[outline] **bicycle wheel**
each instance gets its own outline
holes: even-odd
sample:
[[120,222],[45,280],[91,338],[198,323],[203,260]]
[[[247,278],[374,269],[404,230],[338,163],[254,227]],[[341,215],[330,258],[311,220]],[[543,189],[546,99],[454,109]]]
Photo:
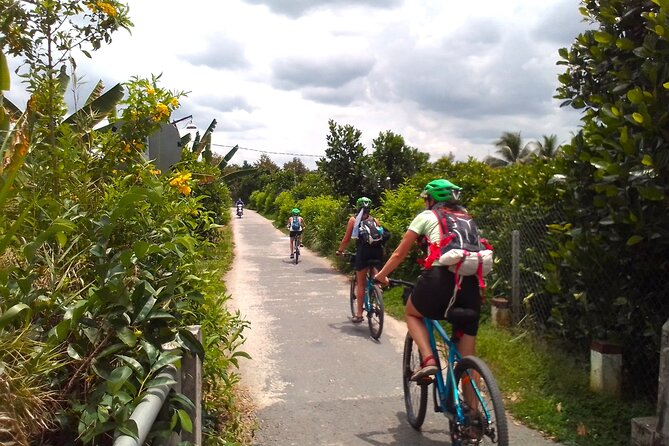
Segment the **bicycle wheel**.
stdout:
[[369,307],[367,312],[368,322],[370,333],[373,338],[378,340],[381,335],[383,329],[384,315],[384,309],[383,294],[379,286],[375,285],[372,289],[369,298]]
[[300,236],[295,236],[294,241],[294,251],[295,249],[294,256],[294,263],[297,264],[298,264],[300,252],[299,248],[300,240]]
[[419,385],[416,381],[411,381],[410,379],[414,370],[420,368],[421,358],[418,348],[408,332],[405,338],[403,358],[403,383],[405,407],[409,424],[415,429],[419,430],[425,419],[427,404],[427,394],[428,390],[426,384]]
[[[478,445],[489,445],[508,446],[508,426],[501,394],[492,373],[486,364],[479,358],[472,356],[468,356],[459,360],[455,368],[455,375],[458,386],[460,403],[465,411],[466,415],[465,425],[458,428],[451,427],[451,438],[454,444],[459,444],[460,441],[467,440]],[[465,400],[464,395],[475,395],[472,382],[476,382],[480,399],[474,396],[470,399],[476,407],[470,407]]]
[[351,316],[354,317],[356,316],[356,310],[357,312],[356,303],[356,297],[355,293],[356,285],[356,276],[355,271],[352,276],[350,288],[350,304]]

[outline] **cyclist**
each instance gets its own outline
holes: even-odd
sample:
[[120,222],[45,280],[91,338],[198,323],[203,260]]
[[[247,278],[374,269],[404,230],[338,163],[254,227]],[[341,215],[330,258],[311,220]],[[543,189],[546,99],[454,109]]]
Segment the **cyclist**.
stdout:
[[351,319],[353,323],[361,323],[364,319],[362,315],[363,311],[364,288],[366,283],[366,276],[370,265],[370,261],[382,262],[384,252],[382,243],[374,244],[364,243],[362,239],[358,237],[360,228],[364,221],[370,219],[379,227],[381,226],[376,219],[370,215],[370,211],[372,203],[371,199],[364,197],[360,197],[356,202],[357,215],[351,216],[348,220],[345,234],[335,254],[341,256],[348,245],[351,239],[356,239],[356,252],[354,260],[354,268],[356,272],[356,290],[355,290],[357,310],[356,315]]
[[300,208],[294,208],[291,212],[291,216],[288,221],[287,226],[290,232],[290,258],[293,259],[295,250],[294,248],[295,236],[303,231],[306,227],[304,220],[300,215]]
[[[418,380],[426,376],[436,374],[438,369],[429,344],[429,336],[423,320],[424,316],[432,319],[443,320],[456,284],[455,275],[445,266],[441,266],[437,258],[430,269],[423,269],[418,279],[405,308],[405,316],[408,331],[418,347],[422,358],[421,368],[412,375],[412,380]],[[437,179],[428,183],[420,195],[424,198],[425,210],[414,218],[399,244],[375,278],[384,285],[388,284],[387,276],[401,263],[409,252],[412,245],[421,237],[430,243],[440,243],[440,234],[439,221],[432,210],[442,206],[463,209],[458,200],[461,188],[445,179]],[[481,305],[481,298],[477,276],[463,276],[460,288],[455,295],[454,306],[474,310],[479,317],[465,322],[454,322],[453,332],[459,352],[464,356],[475,354],[475,342],[478,329]]]

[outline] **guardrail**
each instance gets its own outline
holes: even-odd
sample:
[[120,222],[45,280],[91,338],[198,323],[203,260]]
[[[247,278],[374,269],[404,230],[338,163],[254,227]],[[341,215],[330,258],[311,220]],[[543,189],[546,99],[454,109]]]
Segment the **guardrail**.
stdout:
[[[202,390],[202,365],[198,356],[186,352],[181,361],[181,370],[170,364],[157,376],[172,379],[178,383],[172,386],[164,385],[151,388],[129,417],[136,422],[138,430],[138,439],[128,435],[119,436],[114,442],[113,446],[142,446],[165,403],[167,396],[172,388],[188,397],[194,403],[194,408],[188,410],[193,426],[193,432],[184,432],[180,435],[173,434],[168,444],[174,445],[182,441],[187,441],[197,446],[202,445],[202,423],[201,412]],[[188,327],[195,337],[201,342],[202,334],[200,325]]]

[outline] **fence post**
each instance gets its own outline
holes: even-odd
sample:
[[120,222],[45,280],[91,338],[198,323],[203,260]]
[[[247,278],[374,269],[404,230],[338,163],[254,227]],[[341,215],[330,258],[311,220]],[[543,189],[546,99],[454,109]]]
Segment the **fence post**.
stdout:
[[[182,359],[181,376],[181,392],[193,402],[194,408],[188,410],[193,426],[193,432],[189,433],[184,431],[181,436],[183,441],[188,441],[192,443],[196,446],[202,445],[202,364],[200,358],[196,355],[187,351]],[[189,326],[189,329],[198,340],[202,343],[202,331],[200,325]]]
[[511,303],[512,315],[514,322],[520,321],[521,317],[520,286],[519,274],[520,252],[520,230],[512,230],[512,246],[511,259],[512,263],[511,268]]
[[669,320],[667,320],[662,327],[660,353],[660,362],[658,382],[658,396],[656,412],[657,416],[635,418],[631,420],[631,446],[669,446]]

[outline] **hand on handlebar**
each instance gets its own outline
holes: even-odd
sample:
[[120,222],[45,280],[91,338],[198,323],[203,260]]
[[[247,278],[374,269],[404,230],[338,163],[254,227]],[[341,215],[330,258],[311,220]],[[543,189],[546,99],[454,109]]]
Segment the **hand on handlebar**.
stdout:
[[388,285],[389,283],[388,277],[377,274],[373,277],[374,281],[378,283],[382,286],[384,287]]

